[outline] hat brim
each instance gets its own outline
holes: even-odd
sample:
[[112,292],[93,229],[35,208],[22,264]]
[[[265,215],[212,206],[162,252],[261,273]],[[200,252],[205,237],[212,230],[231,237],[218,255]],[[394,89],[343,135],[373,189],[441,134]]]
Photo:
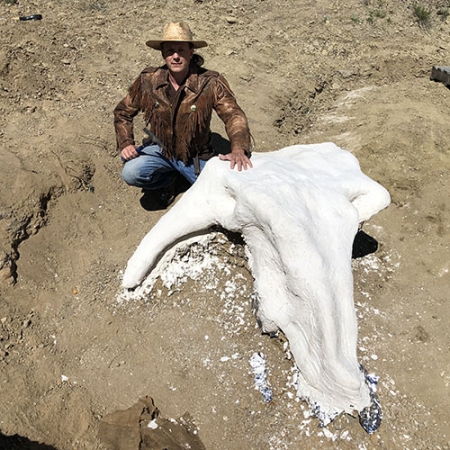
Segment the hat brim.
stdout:
[[167,42],[187,42],[193,45],[193,48],[202,48],[208,46],[207,42],[205,41],[196,41],[170,40],[150,40],[146,42],[146,45],[156,50],[161,50],[161,44]]

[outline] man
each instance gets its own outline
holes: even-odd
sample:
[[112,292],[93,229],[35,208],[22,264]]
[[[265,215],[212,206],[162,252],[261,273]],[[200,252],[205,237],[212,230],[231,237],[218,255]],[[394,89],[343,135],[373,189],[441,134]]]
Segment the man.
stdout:
[[[166,65],[158,68],[149,67],[143,70],[130,88],[126,96],[117,106],[114,111],[114,122],[118,148],[124,164],[122,176],[127,184],[149,190],[158,190],[160,202],[166,207],[174,200],[174,194],[170,189],[179,173],[191,184],[194,183],[207,160],[216,155],[211,144],[210,120],[214,109],[224,123],[231,146],[231,153],[219,155],[220,159],[230,162],[230,169],[245,170],[252,167],[250,159],[250,144],[251,136],[245,114],[239,106],[225,78],[217,72],[201,68],[204,59],[199,55],[194,53],[194,49],[207,46],[207,42],[194,40],[189,26],[183,22],[171,22],[164,27],[162,39],[147,41],[146,45],[161,52]],[[139,148],[135,146],[133,130],[133,118],[141,111],[146,122],[146,131],[149,136]]]

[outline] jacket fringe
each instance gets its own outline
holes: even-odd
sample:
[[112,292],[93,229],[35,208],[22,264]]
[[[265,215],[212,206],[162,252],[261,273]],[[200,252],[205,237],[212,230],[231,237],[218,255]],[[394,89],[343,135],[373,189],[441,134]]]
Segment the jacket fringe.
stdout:
[[[170,106],[169,101],[165,93],[168,83],[168,71],[165,66],[161,68],[146,68],[130,87],[127,95],[115,109],[115,124],[119,150],[134,141],[132,123],[133,118],[139,111],[143,112],[146,125],[161,142],[163,152],[166,157],[181,160],[186,163],[191,157],[198,162],[198,158],[209,159],[214,153],[211,144],[211,135],[210,126],[213,109],[224,122],[226,130],[232,146],[248,150],[250,146],[250,133],[246,116],[236,101],[233,93],[225,79],[219,73],[199,68],[195,68],[174,101],[174,105]],[[175,117],[172,108],[175,108]]]

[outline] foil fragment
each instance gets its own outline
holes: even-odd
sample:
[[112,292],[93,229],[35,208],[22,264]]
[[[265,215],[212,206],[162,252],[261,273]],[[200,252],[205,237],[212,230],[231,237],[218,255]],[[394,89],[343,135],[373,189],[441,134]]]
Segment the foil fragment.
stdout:
[[366,383],[368,387],[371,401],[370,405],[364,409],[359,413],[359,423],[368,434],[372,434],[377,431],[381,424],[383,415],[382,412],[381,405],[378,398],[377,391],[377,386],[379,378],[376,374],[368,374],[362,365],[360,367],[365,376]]
[[266,362],[265,355],[261,352],[255,352],[250,359],[250,364],[253,370],[255,383],[255,386],[261,393],[265,402],[268,403],[273,399],[273,394],[267,379]]
[[319,428],[323,428],[325,427],[333,421],[338,415],[338,413],[327,413],[322,410],[320,406],[316,403],[315,402],[312,406],[310,403],[310,408],[311,412],[318,420],[319,424]]

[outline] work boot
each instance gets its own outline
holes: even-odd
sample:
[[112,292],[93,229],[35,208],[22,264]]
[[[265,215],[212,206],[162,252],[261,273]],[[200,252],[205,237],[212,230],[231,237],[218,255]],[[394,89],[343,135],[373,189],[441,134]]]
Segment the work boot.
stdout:
[[178,174],[168,186],[162,188],[150,190],[143,189],[142,191],[144,195],[141,199],[141,204],[144,209],[149,210],[158,210],[164,208],[164,209],[171,205],[175,200],[178,194],[185,192],[192,185],[182,176]]
[[189,189],[191,185],[182,175],[177,175],[173,181],[166,187],[155,190],[155,195],[160,205],[166,208],[172,204],[180,193],[183,193]]
[[150,211],[154,211],[158,210],[165,209],[171,204],[172,204],[176,197],[174,191],[168,188],[161,188],[150,190],[142,189],[143,195],[140,200],[141,205],[145,210]]
[[176,197],[176,195],[174,187],[174,183],[173,183],[167,187],[156,189],[155,192],[156,197],[161,206],[165,207],[166,208],[171,205],[174,201]]

